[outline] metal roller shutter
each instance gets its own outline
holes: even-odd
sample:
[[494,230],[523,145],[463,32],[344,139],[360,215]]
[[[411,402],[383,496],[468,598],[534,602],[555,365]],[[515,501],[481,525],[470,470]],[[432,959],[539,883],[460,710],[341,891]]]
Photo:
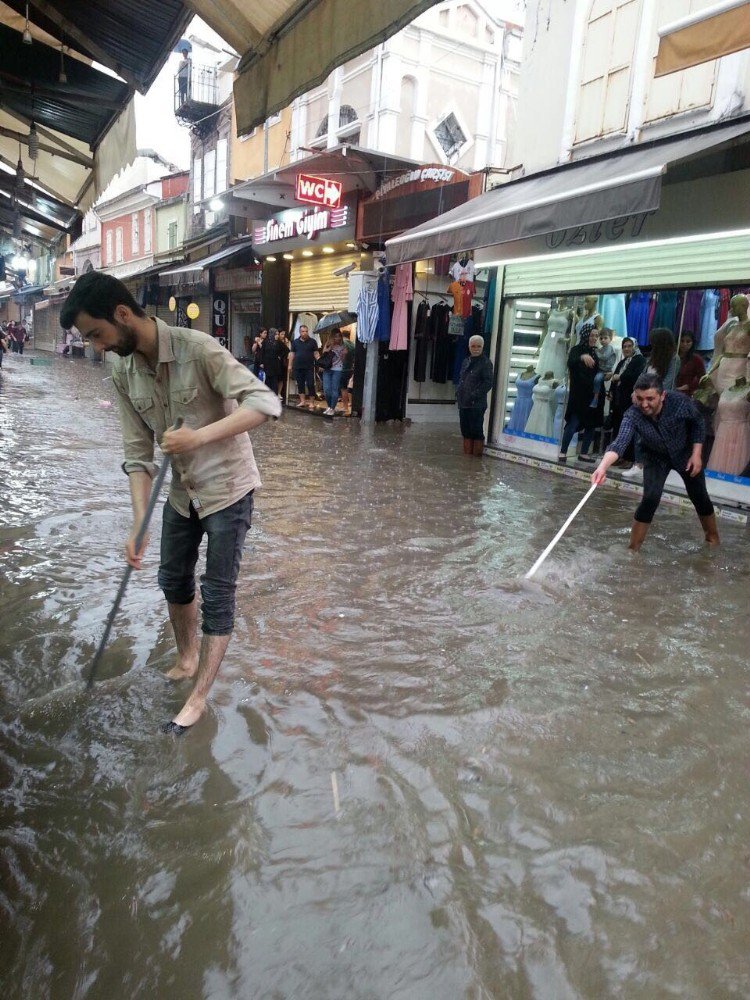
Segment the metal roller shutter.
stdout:
[[704,286],[734,285],[747,282],[750,277],[750,234],[690,238],[678,243],[659,241],[623,247],[609,247],[596,252],[582,251],[508,263],[505,268],[504,295],[509,296],[564,292],[609,291],[693,285]]
[[291,268],[289,306],[290,312],[308,311],[323,312],[348,309],[348,282],[346,276],[334,276],[333,271],[351,263],[359,266],[360,258],[358,251],[351,254],[329,255],[293,263]]

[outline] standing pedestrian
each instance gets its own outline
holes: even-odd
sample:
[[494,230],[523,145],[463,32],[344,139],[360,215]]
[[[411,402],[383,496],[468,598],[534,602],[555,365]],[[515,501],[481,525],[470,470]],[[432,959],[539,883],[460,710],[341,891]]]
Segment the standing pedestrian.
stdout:
[[309,409],[313,410],[315,397],[314,374],[314,364],[319,357],[318,344],[309,334],[309,329],[307,325],[301,325],[299,336],[293,341],[291,355],[292,377],[297,382],[298,396],[298,408],[308,408],[307,398],[309,394],[310,400]]
[[463,454],[482,457],[484,443],[484,415],[487,405],[487,394],[494,384],[494,375],[492,362],[484,353],[484,338],[475,334],[468,340],[469,355],[462,363],[458,385],[456,391],[456,400],[459,411],[460,426],[463,439]]
[[189,49],[186,47],[182,49],[182,60],[179,65],[177,73],[179,106],[184,105],[188,99],[188,95],[190,90],[191,74],[192,69]]
[[0,368],[2,367],[3,359],[4,354],[8,352],[9,348],[9,342],[4,328],[0,327]]
[[607,451],[592,476],[592,482],[598,485],[604,482],[608,468],[622,456],[636,433],[640,436],[643,462],[643,496],[634,516],[629,546],[632,551],[639,551],[659,504],[669,471],[674,469],[683,480],[688,496],[698,514],[708,545],[720,543],[713,504],[708,496],[702,462],[702,446],[705,436],[704,421],[694,403],[684,394],[674,391],[665,391],[658,375],[644,371],[635,384],[632,405],[623,416],[619,434]]
[[[125,548],[126,560],[134,569],[141,569],[146,541],[138,552],[134,543],[148,503],[154,471],[155,440],[172,463],[172,482],[163,517],[159,582],[166,598],[178,652],[177,664],[167,675],[173,679],[192,679],[193,689],[179,712],[161,729],[179,735],[199,720],[234,629],[236,583],[246,534],[251,524],[254,491],[261,483],[247,432],[280,413],[280,401],[212,337],[194,330],[167,326],[162,320],[148,317],[122,282],[112,276],[93,271],[79,277],[62,308],[61,325],[77,327],[97,351],[115,352],[112,379],[117,392],[125,452],[123,468],[128,476],[133,510],[133,527]],[[198,614],[194,573],[203,534],[208,537],[205,571],[200,579],[202,600],[202,641],[197,643]],[[184,418],[184,427],[173,428],[177,417]]]
[[581,431],[580,458],[584,461],[592,461],[587,452],[593,440],[597,414],[597,410],[591,407],[598,365],[596,350],[598,344],[599,332],[593,325],[589,327],[586,341],[575,346],[568,355],[569,383],[568,401],[565,416],[565,422],[558,461],[564,463],[567,459],[567,452],[575,433]]
[[340,329],[333,329],[329,335],[320,357],[322,376],[323,389],[327,404],[327,408],[322,415],[326,417],[334,417],[339,398],[339,393],[345,362],[348,352],[343,343],[343,336]]
[[353,375],[355,351],[355,346],[352,341],[351,332],[347,331],[343,339],[343,345],[346,349],[341,380],[341,395],[342,411],[345,416],[351,416],[352,402]]

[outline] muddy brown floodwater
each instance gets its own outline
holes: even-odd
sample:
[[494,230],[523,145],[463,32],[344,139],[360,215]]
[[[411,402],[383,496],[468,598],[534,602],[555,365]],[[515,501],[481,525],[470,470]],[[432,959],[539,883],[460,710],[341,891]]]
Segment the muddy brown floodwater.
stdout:
[[747,662],[750,583],[747,528],[724,525],[722,549],[706,553],[693,518],[664,507],[640,557],[624,552],[632,502],[609,492],[597,493],[531,586],[519,580],[582,494],[582,485],[522,467],[461,456],[457,429],[383,427],[371,432],[343,418],[333,425],[294,413],[253,435],[264,483],[243,563],[236,632],[205,719],[181,741],[157,732],[185,695],[163,678],[174,650],[156,583],[157,522],[145,570],[132,579],[95,691],[86,696],[79,681],[93,654],[123,568],[119,553],[130,522],[117,419],[102,366],[59,359],[42,368],[10,355],[0,377],[0,697],[0,976],[3,998],[267,998],[445,1000],[492,998],[717,998],[750,996],[750,687]]

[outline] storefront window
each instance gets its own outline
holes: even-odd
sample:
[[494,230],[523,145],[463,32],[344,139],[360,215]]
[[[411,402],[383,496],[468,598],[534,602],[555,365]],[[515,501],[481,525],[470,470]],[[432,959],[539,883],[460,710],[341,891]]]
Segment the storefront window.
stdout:
[[[708,478],[750,487],[750,325],[747,321],[748,299],[740,288],[687,288],[519,297],[505,300],[503,311],[503,342],[507,345],[504,393],[496,412],[493,437],[500,444],[543,457],[562,457],[561,445],[569,462],[602,453],[611,442],[630,403],[632,384],[640,371],[656,366],[667,388],[691,396],[705,422],[704,462]],[[596,373],[585,363],[585,353],[596,359]]]

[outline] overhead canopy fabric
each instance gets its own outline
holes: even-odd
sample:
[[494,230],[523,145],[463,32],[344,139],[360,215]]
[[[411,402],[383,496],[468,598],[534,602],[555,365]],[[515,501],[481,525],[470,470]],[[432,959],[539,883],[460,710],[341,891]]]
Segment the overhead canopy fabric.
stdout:
[[266,0],[262,3],[249,3],[245,0],[187,0],[190,6],[238,52],[243,53],[234,87],[238,135],[244,135],[289,104],[293,98],[319,84],[338,66],[385,40],[435,4],[438,0],[381,0],[374,4],[341,0]]
[[[132,99],[135,87],[145,91],[153,80],[193,15],[180,0],[43,0],[29,0],[28,9],[31,44],[24,44],[26,0],[0,0],[0,230],[24,240],[48,243],[65,231],[73,231],[81,215],[106,187],[112,177],[132,161],[136,153],[135,126]],[[39,140],[36,160],[30,156],[29,138],[33,122]],[[95,62],[118,74],[122,80],[93,66]],[[20,159],[23,173],[16,171]]]
[[582,161],[500,186],[437,218],[386,242],[387,260],[391,264],[423,259],[520,240],[575,227],[655,210],[659,207],[662,180],[667,168],[750,134],[750,122],[744,121],[604,157]]
[[723,0],[705,9],[687,16],[678,21],[665,25],[659,29],[659,45],[654,76],[658,77],[689,68],[750,47],[750,0]]
[[175,279],[185,279],[190,275],[203,270],[220,262],[228,263],[232,259],[252,249],[252,240],[245,239],[197,261],[160,271],[160,283],[165,286],[169,286],[175,283]]

